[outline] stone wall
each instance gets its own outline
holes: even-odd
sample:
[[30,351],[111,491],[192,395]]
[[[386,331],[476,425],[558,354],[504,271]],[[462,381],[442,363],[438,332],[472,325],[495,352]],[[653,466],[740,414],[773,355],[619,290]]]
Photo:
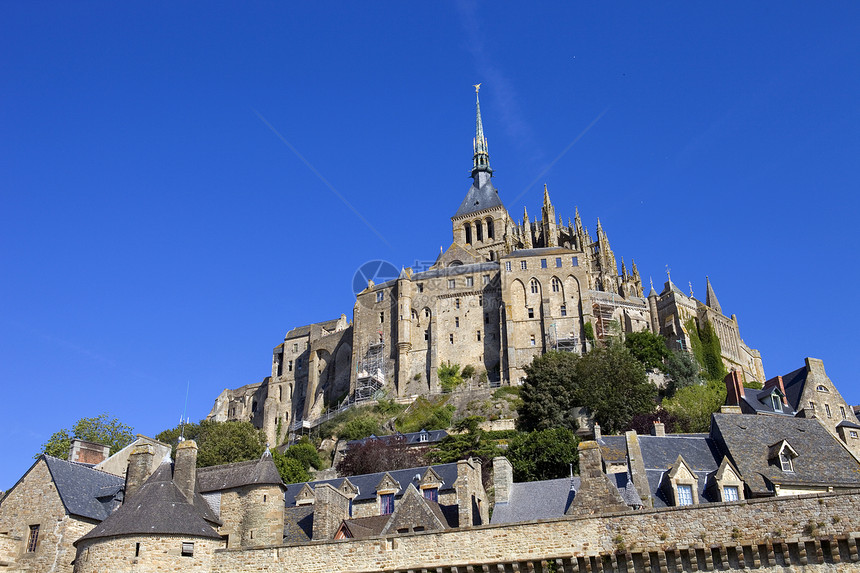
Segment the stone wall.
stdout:
[[[16,486],[4,497],[0,517],[0,535],[4,536],[3,550],[14,564],[11,571],[51,571],[71,573],[75,552],[72,543],[92,529],[96,524],[67,516],[63,505],[44,460],[39,460]],[[38,541],[34,552],[27,551],[30,534],[30,526],[39,525]]]
[[[212,570],[214,550],[224,547],[220,540],[174,536],[134,536],[136,537],[99,539],[82,543],[78,550],[78,554],[74,568],[74,573],[92,573],[99,572],[124,573],[133,571],[139,573],[178,571],[185,573],[204,573]],[[193,554],[189,556],[182,556],[182,543],[193,543]]]
[[358,540],[334,541],[240,551],[218,551],[213,562],[214,573],[241,571],[285,571],[308,573],[344,571],[419,571],[423,569],[451,571],[532,570],[544,571],[541,561],[550,560],[555,571],[593,571],[602,569],[624,571],[687,571],[767,566],[783,572],[783,564],[793,565],[797,571],[857,571],[857,543],[860,536],[860,490],[845,494],[821,494],[792,498],[772,498],[680,508],[664,508],[595,517],[573,517],[509,525],[485,526],[440,532],[429,532]]
[[253,547],[279,543],[283,536],[283,522],[284,516],[283,494],[279,485],[269,486],[246,486],[222,492],[220,500],[220,518],[224,524],[217,532],[223,536],[229,536],[229,547]]

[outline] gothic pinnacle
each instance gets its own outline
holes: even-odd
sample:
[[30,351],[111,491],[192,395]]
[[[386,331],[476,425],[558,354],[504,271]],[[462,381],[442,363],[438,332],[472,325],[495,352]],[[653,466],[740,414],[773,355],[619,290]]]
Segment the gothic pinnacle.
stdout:
[[478,94],[481,84],[474,85],[476,92],[476,135],[473,141],[473,147],[474,151],[472,177],[476,176],[478,172],[484,172],[492,174],[492,170],[489,164],[489,158],[487,141],[484,135],[480,107],[480,103]]

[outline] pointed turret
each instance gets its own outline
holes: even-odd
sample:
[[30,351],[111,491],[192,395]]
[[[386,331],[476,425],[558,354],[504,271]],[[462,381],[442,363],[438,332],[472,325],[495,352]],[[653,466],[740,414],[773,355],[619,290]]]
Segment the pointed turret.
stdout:
[[705,302],[707,306],[722,314],[721,308],[710,282],[709,277],[706,276],[706,283],[707,289]]
[[524,207],[523,225],[524,243],[524,248],[529,249],[533,248],[532,237],[532,232],[531,223],[527,212],[527,208]]
[[474,179],[479,172],[485,172],[492,176],[492,170],[490,167],[487,141],[484,135],[480,107],[479,95],[478,95],[481,84],[474,85],[476,89],[476,135],[473,141],[473,147],[474,151],[472,175]]
[[548,194],[547,184],[544,184],[544,198],[542,210],[542,225],[543,247],[553,247],[558,245],[557,234],[557,230],[555,220],[555,211]]
[[621,274],[622,278],[626,280],[628,278],[628,274],[625,262],[624,261],[623,256],[621,259],[621,266],[622,272]]

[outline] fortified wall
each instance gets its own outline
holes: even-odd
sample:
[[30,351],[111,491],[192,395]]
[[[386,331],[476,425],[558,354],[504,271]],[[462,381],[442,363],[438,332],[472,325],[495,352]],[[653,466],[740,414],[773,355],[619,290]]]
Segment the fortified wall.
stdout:
[[779,571],[857,571],[860,536],[860,489],[847,493],[828,493],[794,497],[758,499],[723,504],[666,508],[589,517],[573,517],[516,524],[482,526],[441,532],[429,532],[355,540],[329,541],[306,544],[253,549],[216,551],[212,564],[214,573],[230,573],[238,571],[308,573],[348,572],[434,572],[455,573],[532,571],[547,572],[653,572],[757,569]]

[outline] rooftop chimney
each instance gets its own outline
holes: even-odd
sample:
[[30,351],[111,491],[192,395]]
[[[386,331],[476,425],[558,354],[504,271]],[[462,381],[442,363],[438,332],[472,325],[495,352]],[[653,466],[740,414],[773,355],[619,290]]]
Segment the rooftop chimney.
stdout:
[[492,462],[493,476],[493,482],[495,493],[495,503],[508,503],[509,501],[513,482],[512,465],[506,457],[495,457]]
[[770,379],[763,385],[763,390],[767,390],[773,388],[778,388],[781,393],[783,398],[783,402],[787,404],[787,400],[782,376],[777,376]]
[[126,501],[130,499],[137,491],[146,479],[150,476],[154,454],[154,449],[152,445],[148,444],[142,444],[133,448],[129,457],[128,465],[126,473],[126,479],[124,499]]
[[75,437],[71,442],[68,461],[95,465],[105,460],[110,454],[110,447],[102,444],[82,440]]
[[727,390],[726,406],[736,406],[740,405],[741,398],[744,398],[744,389],[741,374],[738,370],[733,370],[726,376],[724,380]]
[[312,537],[314,541],[320,540],[333,539],[343,520],[349,517],[349,498],[343,493],[328,483],[319,483],[314,490],[315,498],[312,529]]
[[665,436],[665,425],[658,420],[654,421],[651,433],[653,437],[654,436],[662,437]]
[[599,424],[595,423],[594,422],[593,428],[594,440],[599,440],[602,436],[601,428]]
[[173,480],[178,489],[183,493],[189,502],[193,502],[196,483],[196,464],[198,448],[195,440],[187,440],[182,442],[177,446]]
[[613,512],[628,511],[629,509],[615,485],[604,472],[603,463],[600,447],[596,441],[584,441],[579,444],[580,485],[571,504],[566,513],[568,515],[586,515]]

